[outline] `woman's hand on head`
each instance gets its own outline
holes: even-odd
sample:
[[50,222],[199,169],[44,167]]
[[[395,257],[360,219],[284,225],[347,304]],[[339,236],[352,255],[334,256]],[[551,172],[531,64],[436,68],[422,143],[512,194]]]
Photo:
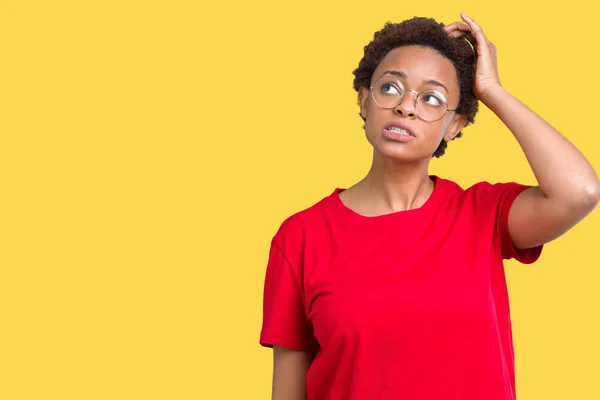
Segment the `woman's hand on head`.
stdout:
[[498,70],[496,46],[487,39],[481,27],[475,21],[465,14],[461,12],[461,17],[464,21],[458,21],[444,27],[444,30],[453,38],[463,37],[471,43],[476,52],[477,56],[475,83],[475,94],[481,101],[485,103],[486,98],[491,95],[493,91],[501,87]]

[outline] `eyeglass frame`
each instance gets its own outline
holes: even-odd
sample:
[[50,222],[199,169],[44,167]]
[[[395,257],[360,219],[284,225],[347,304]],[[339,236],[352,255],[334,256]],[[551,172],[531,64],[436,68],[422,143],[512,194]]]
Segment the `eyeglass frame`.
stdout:
[[436,122],[444,118],[448,111],[457,111],[458,107],[454,109],[448,109],[448,102],[446,102],[446,109],[441,117],[435,120],[431,121],[426,120],[418,113],[417,108],[417,102],[421,94],[429,90],[434,92],[439,93],[445,98],[442,93],[436,90],[432,89],[426,89],[419,92],[410,89],[406,89],[402,83],[398,78],[393,78],[399,82],[401,87],[403,91],[400,101],[395,106],[391,107],[384,107],[379,104],[375,98],[374,93],[374,87],[377,82],[381,79],[388,76],[394,77],[393,76],[385,74],[377,79],[370,87],[371,96],[376,105],[384,109],[392,109],[397,107],[402,104],[405,98],[407,92],[411,92],[416,94],[414,101],[414,106],[416,114],[425,122]]

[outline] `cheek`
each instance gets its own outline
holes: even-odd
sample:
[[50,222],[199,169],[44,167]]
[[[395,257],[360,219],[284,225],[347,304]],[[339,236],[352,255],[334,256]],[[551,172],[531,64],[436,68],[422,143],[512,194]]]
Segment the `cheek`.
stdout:
[[398,118],[394,113],[393,109],[383,109],[377,105],[370,98],[370,100],[366,108],[367,112],[367,126],[373,126],[371,127],[382,126],[385,122]]
[[452,122],[452,120],[451,118],[447,118],[445,117],[439,127],[439,134],[440,140],[443,139],[446,133]]
[[432,143],[432,145],[438,146],[444,137],[444,133],[445,131],[441,125],[437,125],[439,126],[432,126],[428,136],[428,141]]

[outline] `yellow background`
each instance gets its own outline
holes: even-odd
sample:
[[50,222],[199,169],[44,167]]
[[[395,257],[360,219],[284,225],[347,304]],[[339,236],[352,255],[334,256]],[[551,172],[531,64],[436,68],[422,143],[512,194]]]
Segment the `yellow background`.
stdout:
[[[262,315],[262,287],[270,240],[283,219],[328,195],[336,186],[347,187],[363,177],[370,164],[371,149],[362,132],[351,74],[374,32],[389,20],[396,22],[418,15],[453,23],[464,10],[480,23],[498,50],[501,79],[505,87],[563,132],[600,170],[598,18],[589,1],[577,0],[553,7],[542,1],[467,2],[459,1],[294,2],[64,1],[1,1],[0,12],[0,202],[0,399],[268,399],[271,385],[271,351],[257,345]],[[598,322],[600,264],[598,257],[600,214],[597,210],[563,237],[546,246],[540,261],[533,265],[507,264],[516,350],[517,390],[519,399],[599,399],[600,328]],[[536,183],[519,146],[498,119],[483,106],[475,125],[464,130],[464,137],[450,144],[446,156],[433,162],[431,171],[467,186],[479,180]]]

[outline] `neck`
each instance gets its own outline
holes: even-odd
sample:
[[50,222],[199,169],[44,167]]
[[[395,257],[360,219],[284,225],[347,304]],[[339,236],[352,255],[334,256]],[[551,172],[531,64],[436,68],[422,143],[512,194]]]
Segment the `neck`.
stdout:
[[377,208],[392,212],[408,210],[421,207],[427,200],[433,191],[434,183],[429,177],[428,167],[429,159],[416,162],[399,163],[384,157],[378,157],[374,153],[372,165],[368,173],[357,185],[363,193],[371,199]]

